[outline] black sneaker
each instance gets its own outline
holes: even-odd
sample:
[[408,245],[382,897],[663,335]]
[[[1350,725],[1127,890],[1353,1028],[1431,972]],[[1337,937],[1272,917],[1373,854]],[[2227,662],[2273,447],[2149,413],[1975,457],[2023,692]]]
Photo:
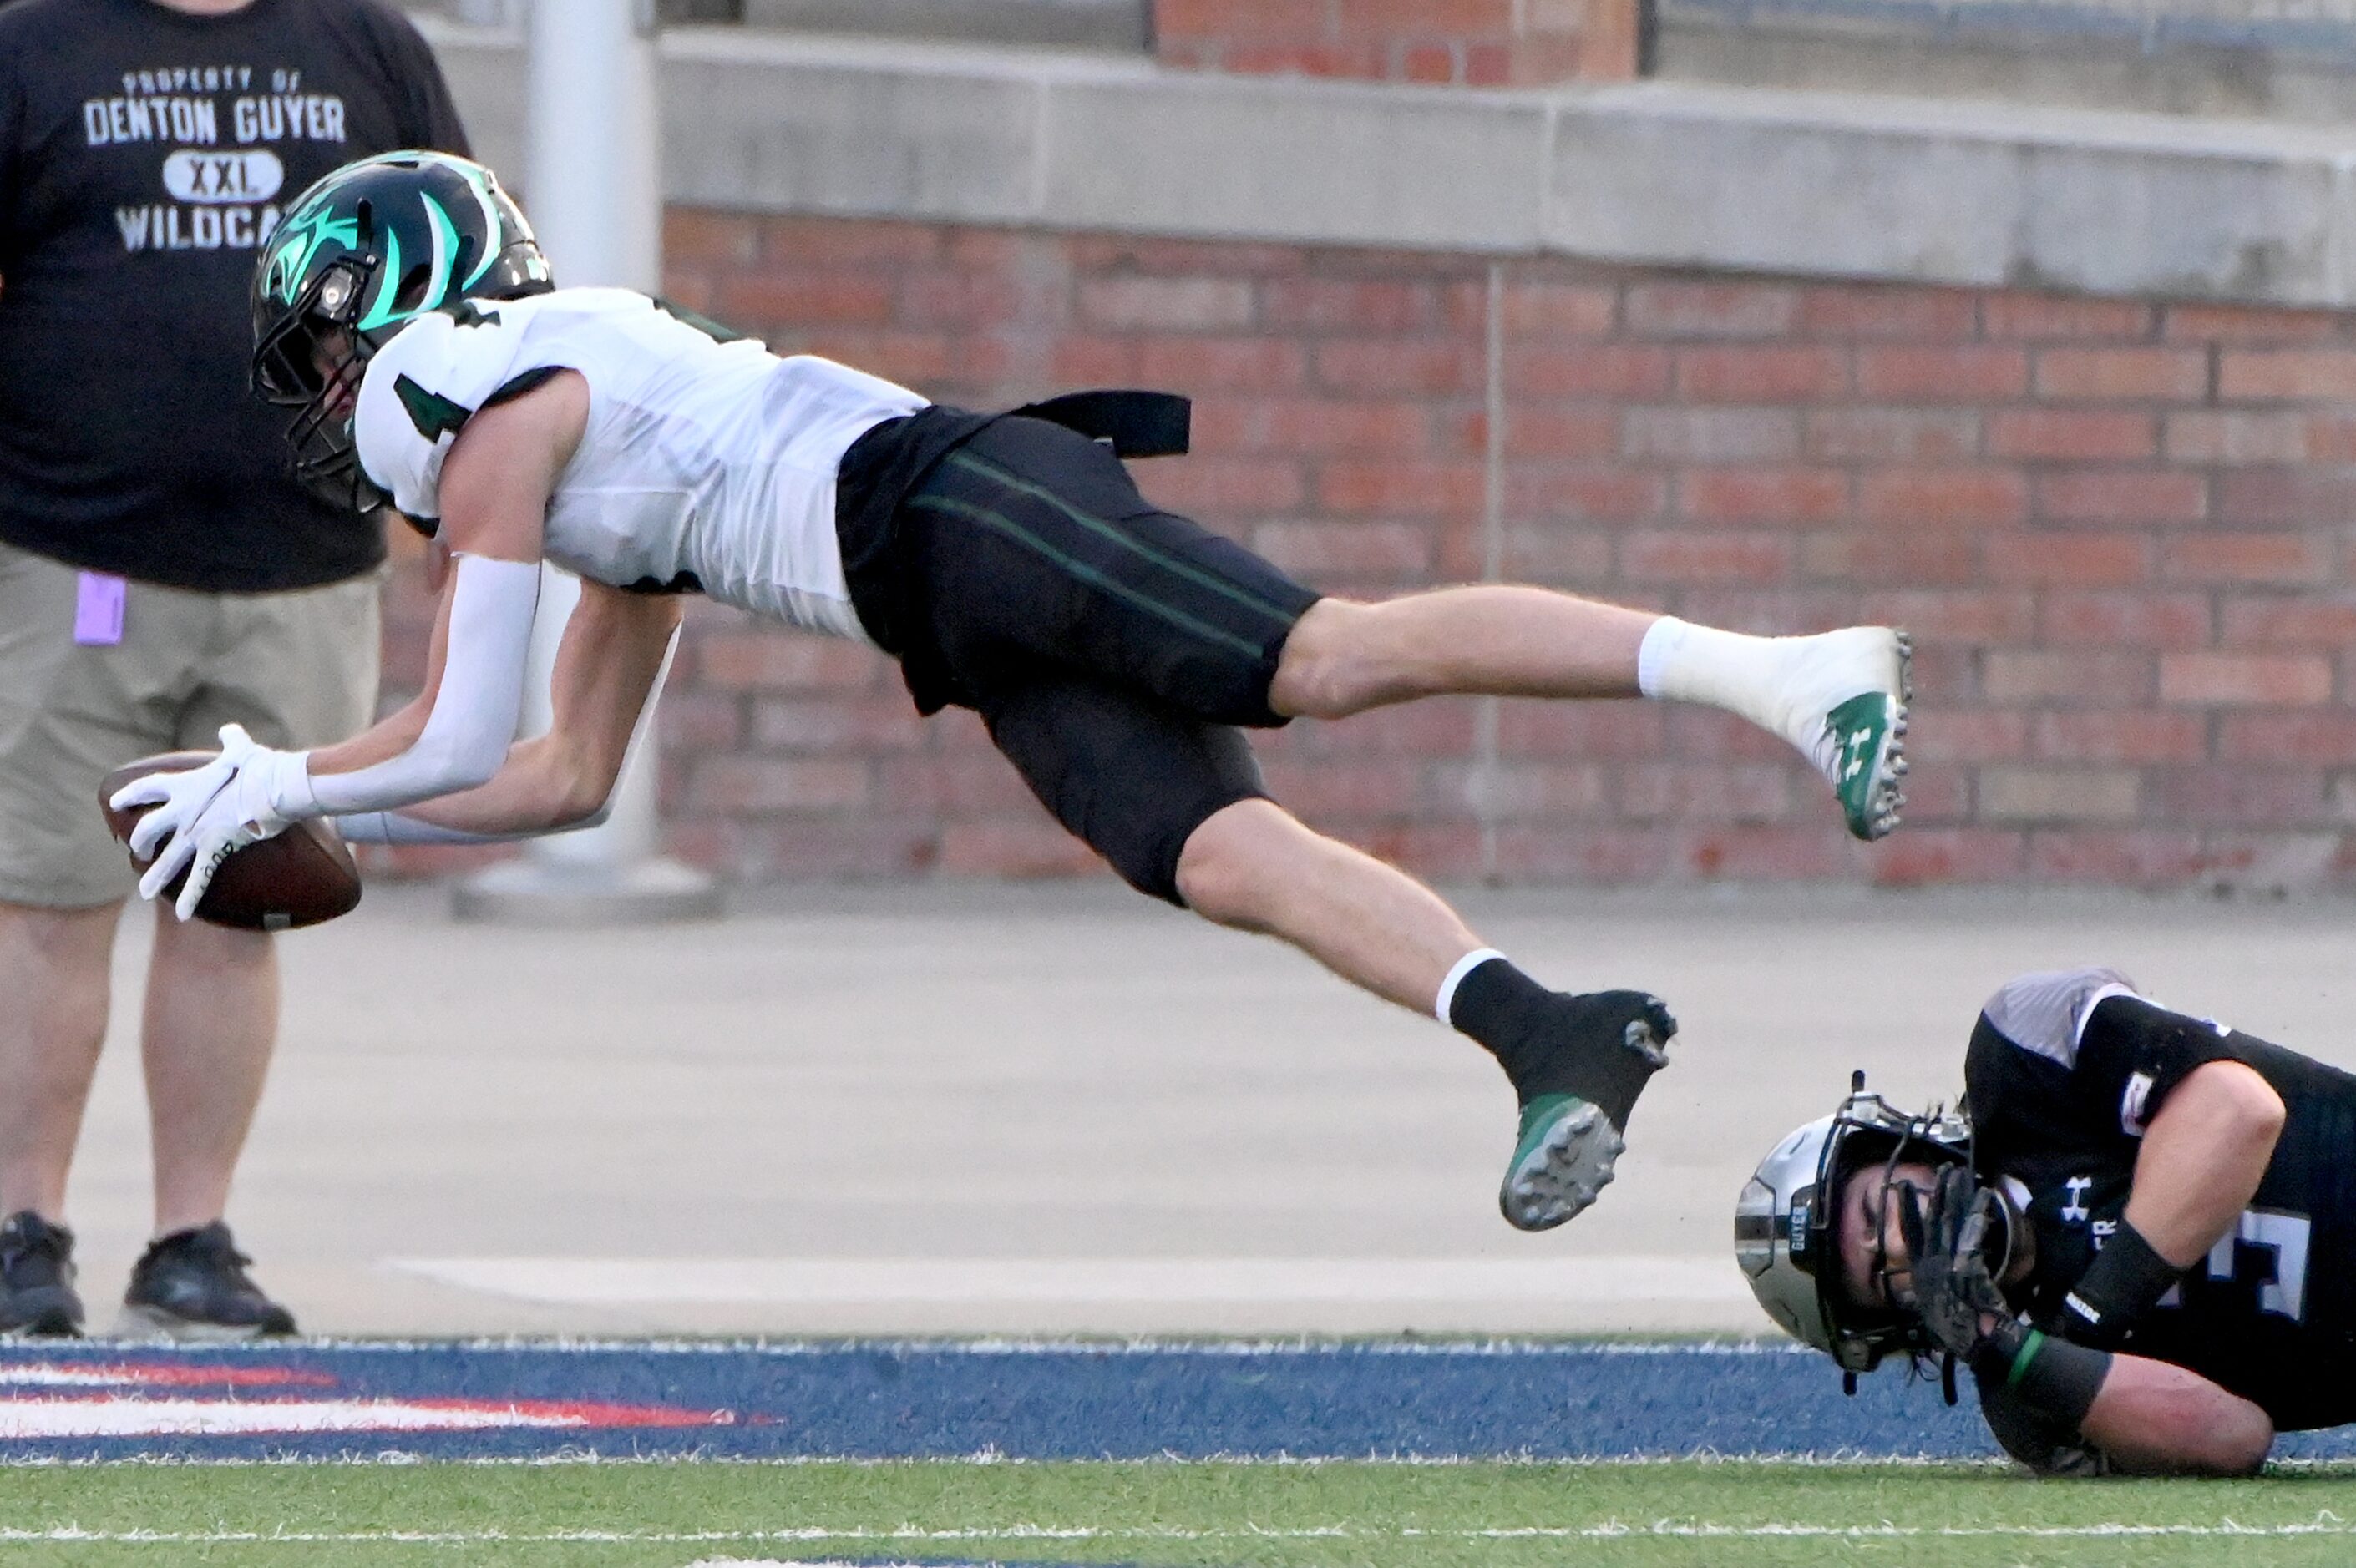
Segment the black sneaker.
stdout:
[[82,1304],[72,1285],[76,1272],[71,1257],[75,1237],[68,1227],[49,1223],[32,1211],[24,1210],[0,1221],[0,1334],[38,1337],[80,1337],[84,1316]]
[[152,1243],[134,1270],[117,1333],[125,1338],[159,1338],[214,1343],[296,1333],[292,1315],[266,1296],[243,1270],[252,1260],[237,1251],[227,1224],[218,1221],[200,1228],[176,1232]]

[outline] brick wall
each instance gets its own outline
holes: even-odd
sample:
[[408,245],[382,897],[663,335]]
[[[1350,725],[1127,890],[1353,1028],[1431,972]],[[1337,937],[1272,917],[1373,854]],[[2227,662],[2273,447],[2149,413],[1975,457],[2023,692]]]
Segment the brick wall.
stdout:
[[1637,0],[1155,0],[1153,15],[1156,53],[1167,64],[1196,69],[1483,86],[1543,84],[1576,80],[1627,80],[1636,73]]
[[[1720,715],[1648,705],[1437,701],[1263,738],[1273,788],[1309,820],[1433,876],[1529,879],[1830,878],[2309,886],[2348,880],[2356,863],[2356,599],[2342,573],[2356,503],[2356,316],[1622,271],[1558,263],[743,217],[688,210],[669,225],[673,293],[786,348],[829,352],[948,400],[993,406],[1086,384],[1164,385],[1197,398],[1196,454],[1138,466],[1148,493],[1248,542],[1319,588],[1364,595],[1501,573],[1763,632],[1894,620],[1917,633],[1918,713],[1907,829],[1875,848],[1847,843],[1822,788],[1772,742]],[[734,876],[1069,871],[1088,866],[961,713],[919,723],[881,658],[700,604],[666,712],[665,796],[676,850]],[[414,671],[423,635],[412,573],[395,595],[394,668]]]

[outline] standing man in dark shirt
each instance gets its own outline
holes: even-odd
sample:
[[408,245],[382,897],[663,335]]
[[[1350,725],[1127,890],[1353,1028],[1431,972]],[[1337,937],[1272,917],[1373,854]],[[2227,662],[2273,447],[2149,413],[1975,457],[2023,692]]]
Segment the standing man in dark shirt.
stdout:
[[[247,393],[249,279],[283,203],[327,171],[360,155],[411,146],[465,152],[466,137],[431,52],[405,18],[380,0],[17,0],[0,14],[0,1332],[77,1333],[82,1322],[63,1209],[68,1172],[107,1020],[109,963],[129,868],[92,807],[95,782],[112,767],[145,752],[212,744],[230,720],[277,746],[329,741],[362,726],[372,713],[377,686],[379,525],[303,493],[285,475],[283,417]],[[221,1216],[275,1038],[278,980],[271,936],[165,918],[157,923],[144,1019],[144,1057],[154,1139],[155,1240],[134,1271],[123,1317],[133,1331],[211,1339],[293,1331],[293,1319],[251,1281]]]

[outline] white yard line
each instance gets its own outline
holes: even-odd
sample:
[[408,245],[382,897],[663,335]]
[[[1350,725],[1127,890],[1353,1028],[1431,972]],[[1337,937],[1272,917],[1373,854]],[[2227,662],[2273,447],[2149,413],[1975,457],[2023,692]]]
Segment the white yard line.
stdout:
[[1740,1525],[1667,1520],[1644,1524],[1610,1520],[1585,1526],[1388,1530],[1355,1525],[1197,1530],[1176,1527],[1102,1527],[1024,1524],[932,1530],[906,1527],[881,1530],[806,1527],[763,1531],[680,1531],[565,1530],[533,1531],[102,1531],[65,1524],[44,1530],[0,1529],[0,1544],[73,1542],[186,1546],[237,1543],[468,1545],[623,1543],[701,1545],[850,1541],[880,1543],[1101,1541],[1118,1542],[1326,1540],[1373,1541],[1422,1540],[1596,1540],[1648,1537],[1684,1539],[2088,1539],[2118,1538],[2275,1539],[2356,1535],[2356,1528],[2326,1510],[2311,1521],[2251,1525],[2226,1519],[2213,1524],[2158,1524],[2111,1521],[2066,1526],[1994,1525],[1970,1526],[1832,1525],[1789,1522]]

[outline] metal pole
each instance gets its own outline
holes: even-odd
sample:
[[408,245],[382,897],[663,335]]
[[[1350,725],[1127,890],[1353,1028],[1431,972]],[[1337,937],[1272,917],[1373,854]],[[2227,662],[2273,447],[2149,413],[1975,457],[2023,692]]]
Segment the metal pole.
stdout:
[[[609,285],[655,292],[660,287],[659,121],[653,0],[531,0],[528,20],[528,149],[524,187],[527,209],[560,285]],[[626,773],[608,821],[598,828],[534,840],[521,858],[466,880],[455,891],[455,912],[460,919],[567,924],[604,924],[712,917],[719,912],[718,891],[707,876],[659,856],[656,803],[659,748],[648,744]],[[562,631],[581,589],[568,574],[544,566],[542,594],[534,633],[524,734],[544,731],[550,721],[546,691]]]

